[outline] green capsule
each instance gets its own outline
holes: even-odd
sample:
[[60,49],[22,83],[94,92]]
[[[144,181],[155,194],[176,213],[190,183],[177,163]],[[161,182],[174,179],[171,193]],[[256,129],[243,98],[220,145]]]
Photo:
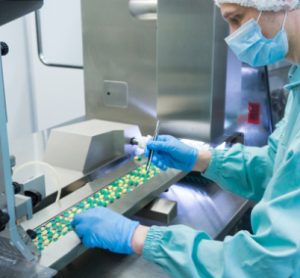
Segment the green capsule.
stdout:
[[87,202],[91,204],[92,202],[93,204],[94,198],[93,200],[90,196],[87,200]]
[[101,200],[98,200],[94,203],[96,207],[101,206],[102,202]]
[[106,195],[110,193],[105,189],[103,189],[102,191],[101,189],[101,194],[105,196]]
[[78,206],[78,208],[82,209],[83,207],[84,209],[84,205],[85,206],[83,202],[80,202]]
[[96,207],[97,206],[93,203],[90,203],[90,207],[91,209]]
[[39,246],[43,246],[43,242],[41,241],[40,241],[36,244]]

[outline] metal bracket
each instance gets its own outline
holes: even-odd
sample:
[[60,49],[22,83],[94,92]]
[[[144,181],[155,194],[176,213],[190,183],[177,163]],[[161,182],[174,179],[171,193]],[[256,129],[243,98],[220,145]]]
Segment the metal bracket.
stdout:
[[177,216],[177,203],[173,201],[167,199],[161,198],[156,198],[136,214],[136,216],[137,216],[148,219],[148,220],[152,220],[156,221],[169,225],[173,219]]

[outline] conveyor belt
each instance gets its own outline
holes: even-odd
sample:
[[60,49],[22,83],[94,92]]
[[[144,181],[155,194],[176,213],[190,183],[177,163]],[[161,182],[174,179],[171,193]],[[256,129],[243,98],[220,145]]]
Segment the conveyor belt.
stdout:
[[[44,250],[45,248],[65,235],[72,230],[71,223],[75,215],[83,212],[91,208],[102,206],[106,207],[108,204],[113,203],[116,199],[120,199],[123,195],[133,191],[138,187],[142,185],[158,173],[159,169],[154,166],[151,166],[150,171],[146,173],[146,165],[142,165],[124,176],[118,179],[81,201],[52,218],[35,229],[37,236],[34,240],[34,242],[40,251]],[[141,160],[141,157],[136,157],[135,160]]]

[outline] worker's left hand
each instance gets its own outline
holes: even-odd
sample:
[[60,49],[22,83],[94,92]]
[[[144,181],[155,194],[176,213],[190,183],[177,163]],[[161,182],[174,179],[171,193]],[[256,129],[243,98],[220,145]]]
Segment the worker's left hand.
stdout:
[[90,209],[84,213],[75,216],[71,224],[79,237],[80,237],[84,245],[89,248],[93,248],[97,247],[109,250],[116,253],[131,254],[133,251],[131,243],[132,237],[139,223],[139,222],[131,220],[109,209],[102,207],[97,207],[99,208]]

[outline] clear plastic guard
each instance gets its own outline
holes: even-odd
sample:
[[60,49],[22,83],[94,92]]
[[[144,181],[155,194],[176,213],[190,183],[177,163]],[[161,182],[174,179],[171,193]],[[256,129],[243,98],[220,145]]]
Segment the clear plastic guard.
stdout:
[[0,278],[46,278],[53,277],[57,272],[58,271],[45,267],[44,267],[35,262],[30,262],[20,258],[13,259],[9,258],[3,256],[3,254],[0,254]]

